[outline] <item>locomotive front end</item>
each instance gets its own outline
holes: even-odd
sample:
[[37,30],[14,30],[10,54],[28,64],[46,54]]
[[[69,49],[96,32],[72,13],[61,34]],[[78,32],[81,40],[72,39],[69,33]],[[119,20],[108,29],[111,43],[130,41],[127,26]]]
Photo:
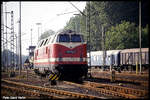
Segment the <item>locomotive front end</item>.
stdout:
[[40,41],[39,42],[37,47],[34,52],[34,68],[38,74],[41,73],[46,75],[55,74],[59,75],[60,77],[60,79],[78,79],[82,77],[87,75],[88,68],[87,63],[87,59],[86,44],[83,39],[83,36],[80,34],[75,33],[74,31],[69,30],[55,34]]
[[74,32],[70,31],[68,32],[64,32],[58,35],[57,34],[56,42],[57,43],[53,44],[53,49],[52,58],[55,58],[55,64],[54,62],[55,68],[61,75],[61,78],[76,79],[80,78],[87,75],[88,66],[87,65],[86,44],[83,39],[83,36],[81,34],[77,34]]

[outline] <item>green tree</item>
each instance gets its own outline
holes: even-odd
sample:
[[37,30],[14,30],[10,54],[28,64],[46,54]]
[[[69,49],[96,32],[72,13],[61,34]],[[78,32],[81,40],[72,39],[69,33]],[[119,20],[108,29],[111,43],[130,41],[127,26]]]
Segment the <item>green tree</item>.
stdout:
[[148,35],[149,32],[148,23],[145,28],[142,28],[141,38],[142,36],[141,41],[142,48],[149,48],[149,33]]
[[[139,46],[139,32],[138,27],[136,27],[135,23],[125,22],[127,21],[122,21],[121,24],[117,24],[116,26],[113,26],[109,29],[108,30],[106,33],[106,40],[105,45],[107,50],[118,49],[136,48],[140,47]],[[142,28],[142,47],[148,47],[148,25],[146,28]]]
[[69,21],[68,23],[67,21],[66,27],[65,25],[64,30],[70,29],[76,31],[78,34],[80,31],[80,27],[81,15],[76,15],[75,17],[71,17]]
[[[90,6],[90,22],[91,42],[90,44],[92,48],[91,50],[102,50],[102,25],[105,29],[108,27],[112,27],[110,26],[116,27],[114,26],[123,22],[121,21],[133,22],[136,27],[138,24],[138,8],[139,2],[137,1],[91,1]],[[86,42],[89,35],[87,31],[86,30],[86,17],[83,15],[81,15],[79,16],[72,17],[66,25],[64,29],[73,29],[74,31],[75,26],[75,22],[78,23],[77,21],[81,20],[80,21],[80,31],[84,36]],[[148,7],[147,2],[142,1],[142,27],[145,27],[146,24],[144,23],[147,23],[147,15],[148,15],[145,9],[146,8]],[[89,3],[88,1],[83,12],[88,18],[87,12],[89,12],[88,6],[89,8]],[[127,46],[123,47],[120,47],[123,45],[119,45],[121,46],[117,48],[124,48]],[[137,43],[138,40],[133,40]],[[132,35],[130,35],[128,36],[132,38]],[[119,44],[116,44],[113,46],[117,45]],[[147,29],[143,30],[146,31],[146,30]],[[143,37],[145,36],[144,34]],[[128,46],[131,47],[133,46]],[[115,37],[117,37],[116,35]],[[137,37],[136,39],[138,39]],[[146,43],[145,45],[147,45]],[[123,28],[123,25],[122,26]]]

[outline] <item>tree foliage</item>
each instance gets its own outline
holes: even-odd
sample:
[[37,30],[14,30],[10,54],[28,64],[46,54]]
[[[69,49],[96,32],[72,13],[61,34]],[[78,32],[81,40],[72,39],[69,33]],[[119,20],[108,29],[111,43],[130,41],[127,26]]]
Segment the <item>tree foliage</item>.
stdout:
[[[73,30],[77,29],[77,31],[81,32],[84,36],[85,42],[86,40],[89,46],[89,44],[88,39],[89,35],[86,28],[87,23],[90,23],[90,40],[91,50],[102,50],[102,39],[103,41],[102,34],[102,26],[104,27],[106,35],[106,42],[105,40],[106,49],[115,49],[130,48],[134,48],[139,47],[138,26],[139,22],[138,18],[139,20],[139,2],[137,1],[91,1],[90,4],[90,10],[89,9],[89,2],[87,2],[84,11],[83,9],[83,13],[87,16],[85,16],[81,14],[71,18],[64,28],[65,29],[73,29]],[[147,14],[148,16],[147,10],[144,9],[147,8],[148,8],[147,1],[142,1],[142,27],[145,27],[145,28],[142,29],[142,47],[148,47],[148,40],[146,36],[148,36],[148,25],[147,27],[144,26],[146,26],[148,19]],[[90,20],[90,21],[86,23],[86,18],[89,18],[87,17],[90,16]],[[89,11],[90,11],[90,14],[91,15],[89,15]],[[146,41],[145,43],[143,42]]]
[[[136,27],[135,23],[125,22],[127,21],[122,21],[121,24],[117,24],[116,26],[112,26],[106,33],[106,43],[105,45],[107,50],[110,49],[110,50],[113,49],[118,49],[133,48],[138,48],[139,46],[139,30],[138,28],[140,27]],[[142,34],[141,32],[142,36],[141,38],[142,42],[142,47],[148,47],[148,26],[144,28],[142,28]]]

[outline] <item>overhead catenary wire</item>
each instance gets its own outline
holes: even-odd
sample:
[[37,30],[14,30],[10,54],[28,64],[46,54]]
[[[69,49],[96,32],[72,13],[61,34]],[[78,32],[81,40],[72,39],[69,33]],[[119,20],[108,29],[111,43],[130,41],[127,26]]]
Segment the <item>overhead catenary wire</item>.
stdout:
[[73,12],[69,12],[58,14],[56,15],[58,16],[66,14],[74,13],[75,12],[79,12],[77,11],[71,11]]
[[[70,11],[71,9],[69,9],[70,6],[68,6],[68,9],[67,10],[68,12],[65,12],[60,14],[68,13],[68,14],[74,13],[78,11]],[[52,21],[57,20],[58,16],[57,15],[56,16],[55,15],[53,19],[51,19],[50,21],[47,21],[48,23],[50,22],[51,23]],[[69,3],[68,2],[66,2],[69,5]],[[77,3],[74,3],[74,4],[77,4]],[[51,27],[51,24],[50,27]],[[18,5],[19,6],[19,5]],[[19,8],[19,7],[18,7]],[[64,10],[64,9],[63,9]],[[66,9],[65,9],[66,10]],[[19,10],[18,11],[19,11]],[[52,23],[53,24],[53,23]],[[53,25],[52,25],[53,26]],[[7,30],[8,30],[8,29]],[[21,35],[22,36],[22,35]],[[18,43],[19,43],[19,42]]]
[[82,15],[86,16],[82,11],[78,9],[75,5],[70,2],[69,2],[72,6],[76,8]]

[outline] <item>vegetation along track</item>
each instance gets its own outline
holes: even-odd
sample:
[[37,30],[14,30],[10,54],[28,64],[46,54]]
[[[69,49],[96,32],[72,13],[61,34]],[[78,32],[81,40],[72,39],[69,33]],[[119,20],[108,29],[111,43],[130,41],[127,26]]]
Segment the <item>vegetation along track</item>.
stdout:
[[[2,88],[8,89],[13,91],[22,92],[26,94],[39,96],[39,98],[42,94],[42,97],[47,96],[51,98],[59,98],[64,99],[64,95],[65,96],[68,98],[78,98],[83,99],[85,98],[90,99],[94,99],[98,98],[99,99],[103,99],[103,98],[96,96],[95,96],[84,94],[72,92],[61,90],[59,90],[48,88],[38,86],[30,85],[18,82],[16,82],[5,80],[2,79],[1,81],[6,84],[7,82],[7,84],[11,84],[11,86],[2,85]],[[56,95],[60,95],[59,96],[55,96],[50,94],[53,93]],[[35,90],[37,91],[39,92],[35,92]],[[12,87],[12,85],[13,85],[15,86]],[[29,89],[31,90],[26,90]],[[19,88],[20,87],[22,88]]]
[[[146,91],[131,89],[120,87],[108,85],[104,84],[106,85],[103,84],[103,86],[97,83],[93,82],[88,82],[91,84],[93,84],[93,86],[88,84],[88,86],[86,81],[84,84],[84,85],[79,84],[65,81],[63,81],[67,84],[69,84],[84,88],[89,88],[87,89],[95,90],[100,93],[105,95],[109,95],[116,96],[123,98],[134,99],[141,98],[139,97],[144,96],[148,93]],[[98,87],[102,86],[101,87],[103,88],[96,88]]]

